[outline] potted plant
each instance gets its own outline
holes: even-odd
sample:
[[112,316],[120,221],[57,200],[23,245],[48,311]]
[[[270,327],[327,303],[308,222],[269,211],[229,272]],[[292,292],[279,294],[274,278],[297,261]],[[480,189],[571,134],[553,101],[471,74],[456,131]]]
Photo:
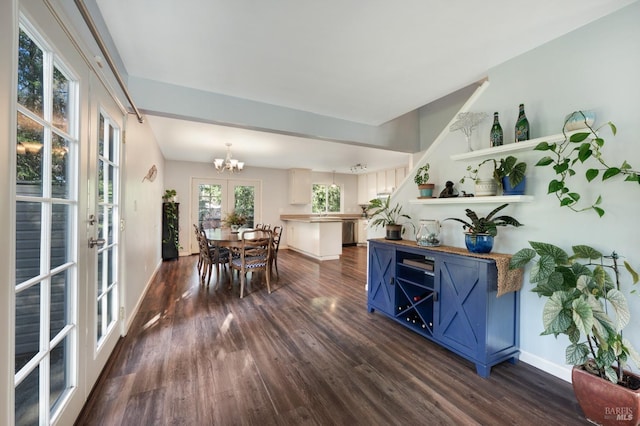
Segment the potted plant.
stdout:
[[376,198],[370,200],[367,210],[370,216],[369,225],[375,228],[384,226],[386,230],[386,234],[385,238],[389,240],[401,240],[404,232],[403,225],[412,219],[409,215],[402,213],[402,206],[398,203],[393,207],[390,206],[390,197]]
[[[625,370],[625,364],[630,358],[640,368],[640,356],[623,335],[623,330],[631,319],[627,300],[620,288],[619,256],[614,252],[608,256],[604,256],[594,248],[584,245],[573,246],[573,255],[569,256],[564,250],[552,244],[539,242],[530,242],[531,248],[525,248],[515,253],[510,262],[510,268],[521,268],[533,261],[529,282],[536,284],[532,291],[547,299],[543,311],[543,335],[566,335],[570,342],[566,350],[566,363],[574,366],[572,372],[572,382],[577,399],[588,419],[598,424],[623,424],[636,424],[640,415],[640,377]],[[634,285],[638,282],[639,275],[625,260],[624,265],[631,276]]]
[[230,227],[233,231],[237,231],[242,225],[246,224],[247,220],[245,216],[239,213],[235,210],[233,210],[227,214],[223,220],[224,223]]
[[[615,137],[618,128],[610,121],[595,129],[592,126],[594,117],[590,114],[581,111],[577,111],[566,117],[563,129],[564,140],[557,143],[540,142],[534,149],[540,151],[545,151],[549,153],[537,162],[535,166],[552,166],[556,176],[548,183],[548,193],[556,195],[561,207],[567,207],[574,211],[579,212],[593,209],[601,218],[606,211],[601,207],[602,197],[599,195],[595,196],[595,200],[592,204],[585,207],[581,203],[581,194],[569,187],[571,177],[578,174],[577,166],[583,164],[586,169],[584,175],[587,182],[593,182],[599,175],[603,181],[618,176],[625,176],[624,181],[633,182],[640,185],[640,170],[635,169],[624,159],[620,165],[612,165],[603,154],[605,142],[602,136],[602,129],[608,126]],[[584,131],[568,134],[567,129],[568,122],[573,122],[575,127],[585,127]],[[574,123],[580,119],[575,117],[581,117],[584,124],[583,126]]]
[[177,254],[180,248],[179,238],[178,205],[176,201],[177,193],[175,189],[167,189],[162,196],[163,204],[164,226],[162,244],[163,242],[163,246],[168,245],[173,248],[167,250],[163,257],[167,259],[173,258],[177,258]]
[[[474,168],[471,166],[467,167],[468,175],[462,178],[460,182],[464,183],[465,178],[471,178],[476,184],[476,191],[480,195],[496,195],[498,187],[502,187],[504,195],[520,195],[524,194],[525,184],[526,163],[518,161],[517,157],[511,156],[497,160],[493,158],[486,159],[480,163]],[[486,182],[478,178],[478,174],[480,167],[487,163],[493,163],[493,182]],[[490,194],[484,194],[485,190],[481,187],[479,189],[478,185],[487,185],[487,192],[493,192]],[[495,186],[495,192],[492,191]]]
[[486,160],[476,166],[468,166],[466,170],[467,174],[460,179],[460,183],[464,184],[467,178],[474,182],[475,192],[475,196],[495,196],[497,193],[498,186],[495,180],[494,175],[490,178],[480,178],[479,173],[480,167],[490,160]]
[[414,177],[414,181],[418,186],[420,194],[419,198],[432,198],[435,185],[432,183],[428,183],[429,178],[429,174],[428,172],[430,167],[430,163],[426,163],[418,169]]
[[516,227],[523,226],[519,221],[510,216],[494,216],[509,204],[504,204],[491,211],[486,217],[479,217],[476,212],[469,209],[465,210],[470,222],[459,218],[448,218],[444,220],[454,220],[463,224],[463,229],[465,232],[465,244],[468,250],[473,253],[488,253],[492,250],[494,238],[497,234],[497,227],[511,225]]

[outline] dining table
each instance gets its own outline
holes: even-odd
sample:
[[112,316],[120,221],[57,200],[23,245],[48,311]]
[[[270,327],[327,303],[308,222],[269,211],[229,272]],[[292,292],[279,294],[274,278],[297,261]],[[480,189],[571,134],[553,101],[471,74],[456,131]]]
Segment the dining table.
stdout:
[[236,231],[226,227],[220,228],[212,228],[204,229],[205,236],[210,245],[215,247],[216,258],[214,260],[216,268],[216,286],[219,285],[222,263],[219,257],[220,249],[224,247],[240,247],[242,243],[243,234],[247,232],[254,234],[267,232],[266,231],[249,228],[242,228]]

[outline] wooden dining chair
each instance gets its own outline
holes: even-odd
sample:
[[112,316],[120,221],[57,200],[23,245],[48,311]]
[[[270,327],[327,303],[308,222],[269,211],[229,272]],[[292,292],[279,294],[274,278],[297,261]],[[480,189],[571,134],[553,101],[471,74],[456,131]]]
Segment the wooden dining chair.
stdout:
[[278,265],[277,267],[278,251],[281,237],[283,229],[283,226],[278,225],[273,228],[272,233],[272,243],[271,264],[272,264],[271,268],[273,271],[273,266],[275,266],[276,275],[279,279]]
[[200,241],[201,237],[200,230],[196,224],[193,224],[194,230],[198,244],[199,250],[199,256],[197,264],[197,269],[199,274],[201,274],[202,270],[203,260],[203,254],[201,249],[200,248]]
[[220,277],[222,270],[229,262],[229,250],[230,249],[209,244],[209,242],[204,231],[200,232],[199,244],[201,256],[203,262],[201,274],[201,284],[205,285],[205,279],[207,286],[211,283],[210,282],[214,265],[216,269],[216,289],[220,282]]
[[262,269],[265,273],[268,292],[271,293],[270,283],[271,267],[272,239],[272,232],[267,230],[257,230],[253,231],[245,231],[242,235],[241,243],[236,247],[232,247],[229,254],[230,278],[230,286],[233,281],[233,270],[237,270],[240,277],[240,298],[243,298],[246,281],[248,272],[252,272],[252,280],[253,278],[253,272],[261,271]]

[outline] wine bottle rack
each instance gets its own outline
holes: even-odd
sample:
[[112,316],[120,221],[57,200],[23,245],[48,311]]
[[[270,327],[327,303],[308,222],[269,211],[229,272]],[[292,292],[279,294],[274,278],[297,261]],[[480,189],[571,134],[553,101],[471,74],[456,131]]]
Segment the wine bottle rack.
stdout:
[[402,253],[397,256],[396,301],[397,318],[406,321],[408,327],[419,333],[433,336],[433,313],[434,301],[438,299],[434,287],[434,261],[412,254]]

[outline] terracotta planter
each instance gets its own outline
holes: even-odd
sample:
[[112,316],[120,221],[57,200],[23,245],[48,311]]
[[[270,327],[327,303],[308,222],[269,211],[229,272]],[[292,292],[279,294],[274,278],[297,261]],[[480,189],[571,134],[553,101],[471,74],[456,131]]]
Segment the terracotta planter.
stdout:
[[[640,390],[633,390],[616,384],[589,373],[579,366],[575,366],[572,371],[572,383],[575,395],[587,419],[594,423],[607,426],[614,425],[636,426],[640,424]],[[626,372],[628,374],[640,380],[639,376]]]

